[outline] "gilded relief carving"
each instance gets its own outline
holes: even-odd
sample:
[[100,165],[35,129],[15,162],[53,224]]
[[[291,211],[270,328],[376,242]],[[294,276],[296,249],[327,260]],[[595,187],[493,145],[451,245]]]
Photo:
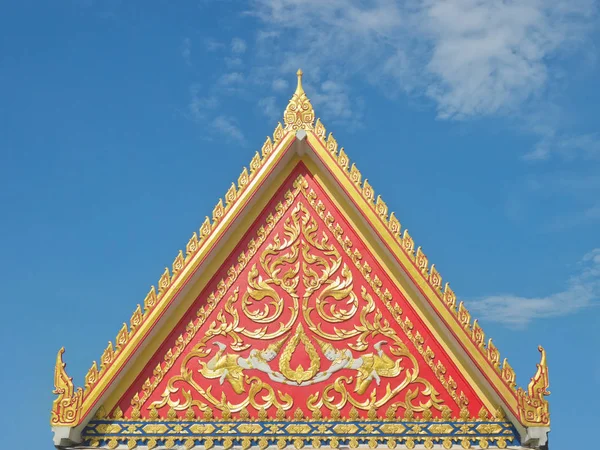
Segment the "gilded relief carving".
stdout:
[[[245,286],[235,288],[205,334],[182,360],[179,374],[170,378],[160,400],[152,402],[148,407],[158,409],[167,406],[176,410],[185,410],[193,406],[205,411],[209,409],[239,413],[250,405],[258,410],[272,407],[282,410],[298,407],[314,412],[323,408],[339,411],[348,405],[365,411],[388,404],[394,410],[401,408],[417,412],[432,408],[441,410],[442,402],[433,386],[419,375],[419,367],[415,358],[375,304],[367,283],[358,282],[340,253],[302,202],[298,200],[281,228],[259,251],[259,259],[248,267]],[[285,385],[308,389],[304,398],[291,398]]]

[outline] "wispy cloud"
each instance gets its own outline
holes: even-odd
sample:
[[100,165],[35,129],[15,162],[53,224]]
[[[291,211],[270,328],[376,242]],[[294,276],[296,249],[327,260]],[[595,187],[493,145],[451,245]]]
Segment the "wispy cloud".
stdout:
[[284,79],[280,78],[276,78],[272,83],[272,89],[277,92],[282,92],[287,90],[289,85],[288,81]]
[[191,65],[191,39],[187,37],[183,39],[181,47],[181,54],[183,58],[187,65]]
[[499,322],[514,327],[523,327],[533,320],[537,319],[561,316],[571,314],[597,303],[600,298],[600,248],[596,248],[585,255],[580,262],[578,273],[569,279],[564,290],[544,297],[524,297],[512,294],[490,296],[471,303],[470,309],[479,316],[489,321]]
[[261,99],[259,102],[259,106],[264,114],[273,122],[280,119],[281,113],[280,109],[276,103],[275,97],[272,96]]
[[223,134],[223,135],[241,143],[245,142],[245,138],[243,133],[236,122],[235,118],[222,115],[215,118],[212,122],[212,126]]
[[524,155],[524,159],[532,161],[545,160],[549,158],[553,155],[557,155],[567,159],[581,158],[589,160],[592,159],[600,159],[600,133],[592,133],[576,135],[557,136],[554,131],[543,134],[544,135],[531,152]]
[[190,101],[188,105],[188,110],[193,120],[200,121],[206,119],[209,111],[214,109],[218,104],[218,100],[213,96],[202,96],[201,85],[195,84],[190,87]]
[[204,44],[207,51],[212,52],[218,51],[223,49],[224,47],[225,49],[225,44],[219,41],[212,38],[208,38],[204,40]]
[[[556,84],[554,65],[563,55],[585,50],[584,41],[590,28],[590,19],[596,8],[594,0],[524,0],[520,1],[462,0],[430,0],[399,2],[392,0],[376,0],[369,2],[357,0],[330,0],[324,3],[318,0],[255,0],[251,12],[265,24],[265,30],[259,33],[257,43],[271,59],[279,62],[272,72],[275,80],[281,71],[288,73],[304,65],[308,81],[321,88],[328,80],[345,86],[345,94],[351,98],[357,94],[349,89],[347,80],[360,77],[392,95],[402,92],[433,102],[440,118],[460,120],[498,115],[521,119],[525,108],[543,110],[540,98]],[[558,141],[567,152],[568,145],[578,145],[573,141]],[[272,36],[279,36],[284,45],[274,42]]]
[[237,38],[233,38],[231,44],[231,51],[236,54],[241,54],[245,52],[247,48],[247,44],[246,43],[243,39]]
[[218,84],[219,84],[223,86],[229,86],[239,84],[243,82],[244,80],[244,75],[240,72],[231,72],[222,75],[219,77]]

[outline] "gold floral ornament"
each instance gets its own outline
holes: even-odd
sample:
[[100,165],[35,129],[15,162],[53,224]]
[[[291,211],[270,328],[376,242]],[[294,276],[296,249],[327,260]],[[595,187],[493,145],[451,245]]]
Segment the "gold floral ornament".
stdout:
[[537,348],[541,354],[541,360],[537,367],[537,371],[528,386],[528,390],[526,393],[521,387],[517,391],[517,397],[521,423],[527,426],[549,426],[550,424],[548,401],[544,397],[550,395],[548,389],[549,385],[548,370],[545,351],[541,346]]
[[302,78],[303,72],[299,69],[297,73],[298,81],[296,90],[289,102],[284,113],[284,119],[285,127],[284,131],[295,131],[300,129],[309,130],[313,130],[315,117],[313,108],[302,86]]
[[83,391],[80,387],[75,391],[74,386],[72,382],[72,378],[68,377],[65,368],[66,364],[62,361],[62,356],[65,350],[63,346],[59,351],[57,355],[55,369],[54,382],[55,388],[53,393],[59,396],[54,400],[52,409],[51,422],[53,426],[63,426],[77,424],[81,411],[81,406],[83,395]]
[[[315,348],[306,335],[300,322],[295,333],[286,346],[280,359],[279,366],[282,374],[288,379],[295,382],[299,385],[304,381],[312,379],[318,372],[320,365],[320,359]],[[290,363],[292,356],[299,344],[303,346],[310,359],[310,367],[306,370],[299,364],[295,370],[290,367]]]

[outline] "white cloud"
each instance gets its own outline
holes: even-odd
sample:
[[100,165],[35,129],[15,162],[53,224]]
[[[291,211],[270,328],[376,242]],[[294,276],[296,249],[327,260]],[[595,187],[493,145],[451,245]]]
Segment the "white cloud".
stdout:
[[186,63],[186,64],[191,65],[191,39],[189,38],[184,38],[182,43],[181,50],[181,54],[184,59]]
[[215,108],[218,104],[218,100],[214,96],[210,96],[206,97],[201,95],[201,89],[200,85],[195,84],[190,87],[190,102],[188,105],[188,109],[193,119],[199,121],[205,119],[207,115],[207,111]]
[[600,159],[600,133],[591,133],[576,135],[557,136],[555,132],[549,132],[544,135],[531,152],[524,155],[524,159],[534,161],[545,160],[556,154],[568,159],[572,159],[576,157],[580,157],[584,159]]
[[247,48],[247,44],[246,43],[243,39],[237,38],[233,38],[231,44],[231,51],[236,54],[240,54],[245,52]]
[[232,139],[241,143],[245,141],[244,135],[243,133],[237,124],[235,118],[221,115],[215,118],[212,122],[212,126],[226,136]]
[[243,65],[243,62],[241,58],[237,57],[225,57],[224,61],[225,61],[226,66],[230,68],[235,68],[239,67]]
[[211,52],[219,51],[225,47],[225,44],[216,40],[212,38],[206,38],[204,42],[206,49]]
[[259,102],[259,106],[262,110],[265,115],[270,119],[268,120],[274,121],[281,120],[283,112],[283,109],[277,106],[275,97],[270,97],[262,98]]
[[272,88],[273,90],[278,92],[282,92],[287,90],[289,85],[288,81],[282,78],[276,78],[272,83]]
[[523,327],[535,319],[554,317],[572,314],[584,308],[595,305],[600,298],[600,248],[596,248],[585,255],[580,262],[578,274],[570,278],[564,290],[544,297],[523,297],[512,294],[490,296],[476,302],[471,302],[470,309],[477,315],[487,320],[506,324],[515,327]]
[[[302,66],[309,80],[317,84],[329,81],[348,86],[350,78],[360,77],[392,95],[402,92],[428,99],[435,105],[441,119],[463,119],[499,115],[521,118],[525,107],[531,109],[555,83],[556,62],[563,55],[587,48],[582,43],[591,27],[589,18],[595,11],[594,0],[411,0],[404,2],[389,0],[328,0],[254,0],[252,12],[266,25],[257,38],[257,44],[273,63],[273,80]],[[351,99],[355,94],[347,89],[345,93]]]
[[244,77],[242,73],[238,72],[233,72],[224,74],[219,78],[218,83],[223,86],[230,86],[242,83],[244,82]]

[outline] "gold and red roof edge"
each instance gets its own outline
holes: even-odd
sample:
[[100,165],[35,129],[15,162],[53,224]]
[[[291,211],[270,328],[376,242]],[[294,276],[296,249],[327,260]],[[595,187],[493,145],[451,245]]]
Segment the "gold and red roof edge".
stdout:
[[301,85],[301,72],[299,72],[298,87],[284,113],[284,125],[278,124],[271,140],[268,136],[260,152],[256,152],[250,163],[249,170],[244,168],[236,185],[232,184],[225,196],[225,203],[221,198],[213,210],[212,219],[206,218],[198,233],[194,233],[186,246],[186,256],[180,251],[173,263],[171,272],[167,267],[158,282],[158,293],[153,286],[144,300],[144,309],[139,304],[131,317],[129,326],[124,323],[113,343],[109,343],[100,360],[100,369],[95,361],[85,377],[84,388],[75,388],[67,374],[62,358],[64,348],[58,352],[55,370],[55,393],[57,397],[53,404],[51,422],[52,426],[73,427],[79,425],[97,409],[98,401],[175,299],[200,262],[207,254],[251,197],[253,192],[266,178],[265,174],[258,176],[260,170],[267,164],[274,164],[294,141],[296,131],[303,130],[307,133],[307,142],[375,230],[379,237],[472,361],[499,396],[508,412],[524,427],[549,427],[548,403],[544,397],[548,394],[548,373],[545,351],[540,346],[541,362],[526,391],[521,388],[516,389],[515,374],[505,358],[501,365],[500,353],[490,339],[485,343],[485,334],[476,320],[471,323],[471,316],[462,301],[457,305],[455,294],[446,282],[442,291],[442,278],[434,265],[430,265],[421,247],[415,248],[414,240],[405,229],[402,235],[400,223],[379,195],[376,198],[373,188],[347,156],[343,148],[338,149],[337,142],[331,133],[326,137],[326,130],[320,120],[315,121],[314,111]]

